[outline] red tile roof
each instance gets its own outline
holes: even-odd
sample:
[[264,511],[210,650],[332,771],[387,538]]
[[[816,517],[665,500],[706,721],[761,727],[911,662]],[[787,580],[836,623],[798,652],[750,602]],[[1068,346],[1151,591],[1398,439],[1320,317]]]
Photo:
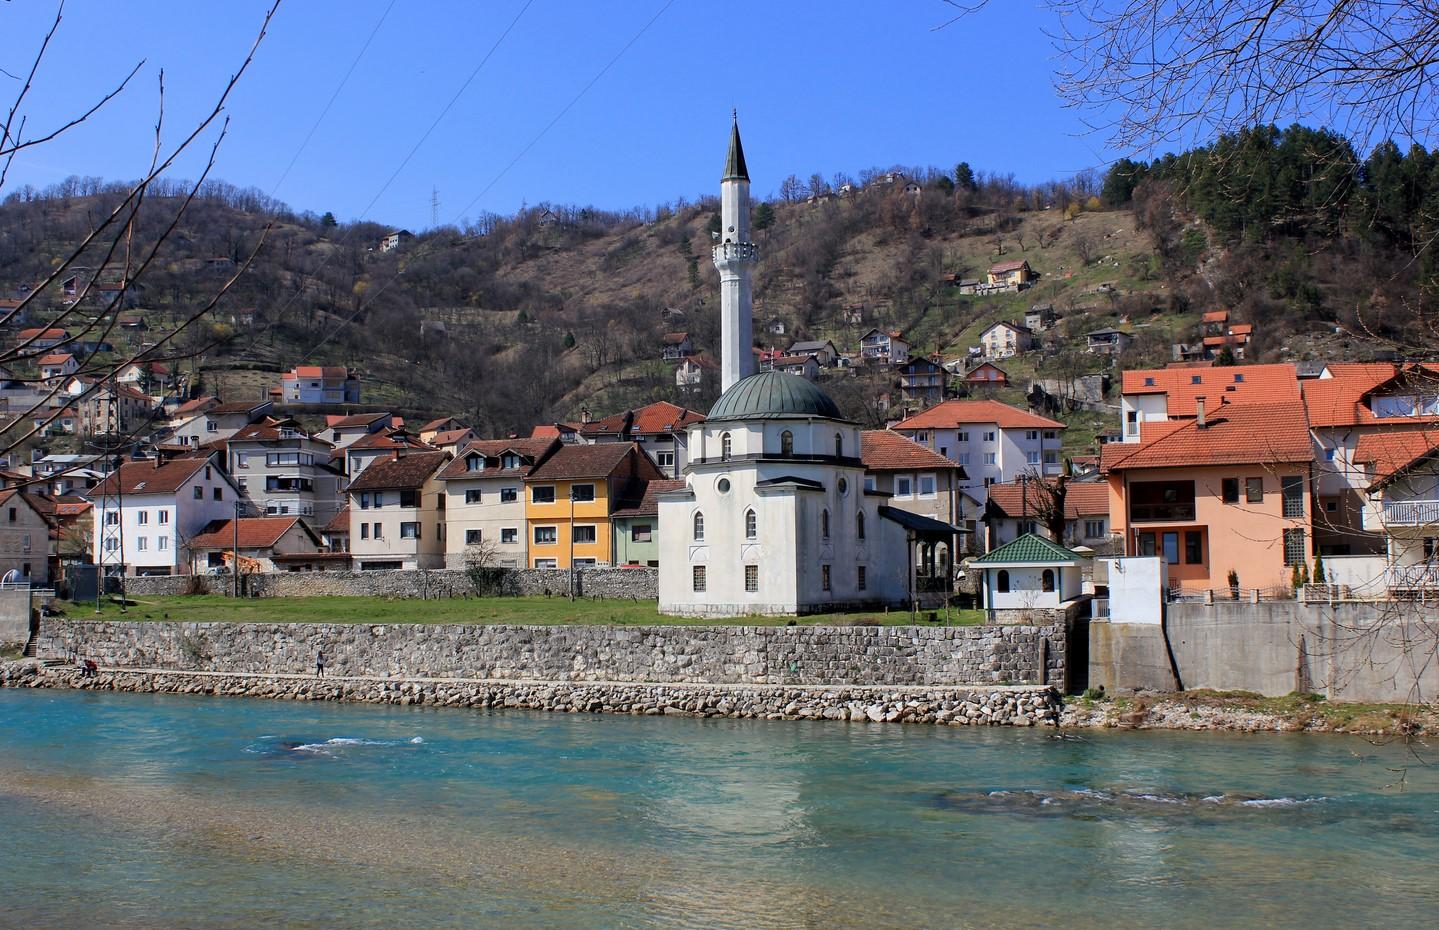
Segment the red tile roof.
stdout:
[[53,365],[62,365],[75,357],[70,353],[54,353],[43,356],[39,359],[37,364],[42,366]]
[[467,428],[457,429],[437,432],[431,439],[431,444],[437,446],[446,446],[458,444],[468,438],[471,434],[471,430]]
[[222,549],[229,550],[234,548],[238,532],[238,548],[243,549],[267,549],[272,547],[299,522],[306,531],[308,527],[298,516],[281,516],[277,517],[242,518],[237,521],[230,519],[212,521],[186,543],[189,548],[197,550]]
[[956,463],[898,433],[887,430],[869,430],[861,432],[861,458],[867,471],[909,471],[956,470],[960,468]]
[[337,513],[323,528],[323,531],[329,533],[348,533],[350,528],[350,508],[347,503]]
[[1210,410],[1217,408],[1222,400],[1228,404],[1260,403],[1271,404],[1300,400],[1299,381],[1293,364],[1270,364],[1266,365],[1220,366],[1199,369],[1191,368],[1137,369],[1123,372],[1121,393],[1128,395],[1167,394],[1167,414],[1171,417],[1191,417],[1196,415],[1196,399],[1203,395]]
[[705,420],[704,414],[666,402],[656,402],[643,407],[616,414],[581,425],[580,430],[583,435],[619,435],[629,419],[629,432],[633,434],[667,434],[683,430],[690,425]]
[[665,344],[676,345],[682,343],[690,338],[689,332],[670,332],[662,334],[662,342]]
[[1439,449],[1439,430],[1429,429],[1408,429],[1389,432],[1368,434],[1361,436],[1356,446],[1354,457],[1356,463],[1368,465],[1372,489],[1381,487],[1400,477],[1421,460],[1428,458]]
[[[1328,377],[1308,380],[1301,386],[1310,424],[1315,427],[1334,427],[1381,423],[1395,423],[1397,418],[1377,419],[1364,402],[1369,394],[1395,379],[1439,374],[1439,363],[1403,366],[1393,363],[1352,363],[1327,366]],[[1396,422],[1432,423],[1436,418],[1416,417]]]
[[129,462],[123,464],[87,493],[92,498],[115,493],[117,484],[121,492],[126,495],[140,494],[173,493],[188,482],[196,473],[212,461],[207,457],[180,457],[162,463],[158,460]]
[[1027,265],[1027,260],[1021,259],[998,263],[993,265],[989,268],[990,273],[1003,273],[1018,270]]
[[1229,314],[1227,310],[1218,310],[1214,311],[1205,312],[1202,317],[1202,323],[1223,323],[1227,322]]
[[204,396],[192,399],[177,407],[174,412],[174,416],[186,416],[207,411],[218,404],[217,398],[209,396]]
[[69,336],[68,330],[61,328],[28,328],[20,331],[18,339],[23,342],[37,337],[48,339],[63,339]]
[[347,450],[360,451],[371,449],[387,450],[392,449],[400,449],[433,450],[433,446],[425,443],[409,433],[399,430],[383,431],[366,434],[348,446]]
[[951,428],[963,425],[992,423],[1004,428],[1017,428],[1066,429],[1065,424],[992,400],[948,400],[895,424],[894,429],[922,429]]
[[327,379],[347,379],[350,373],[347,368],[340,366],[297,366],[283,377],[289,379],[304,378]]
[[[606,478],[615,471],[632,451],[639,451],[636,443],[602,443],[591,445],[563,445],[530,473],[527,480],[566,480],[576,478]],[[641,455],[641,459],[648,462],[647,458]]]
[[55,516],[63,518],[74,517],[82,515],[93,508],[92,502],[84,500],[57,500],[55,506]]
[[389,417],[390,413],[367,413],[348,415],[326,415],[326,428],[336,429],[367,426],[382,418]]
[[419,428],[418,432],[435,432],[448,431],[463,428],[457,419],[453,417],[443,417],[431,421],[423,425]]
[[658,516],[658,502],[657,495],[685,487],[685,481],[676,479],[656,479],[648,482],[640,500],[616,507],[612,513],[612,517],[619,518]]
[[1141,441],[1137,443],[1108,443],[1101,448],[1101,468],[1106,471],[1143,468],[1197,467],[1212,464],[1246,464],[1312,462],[1313,452],[1302,403],[1230,403],[1207,413],[1207,426],[1201,429],[1193,418],[1141,423]]
[[[1067,521],[1102,515],[1107,516],[1109,511],[1108,485],[1102,482],[1090,481],[1070,481],[1065,484],[1064,514]],[[988,500],[1000,512],[1009,517],[1018,517],[1027,512],[1021,497],[1021,482],[1011,482],[991,485],[988,490]],[[1037,513],[1047,494],[1039,481],[1026,481],[1023,485],[1028,502],[1027,511],[1031,516]],[[1047,481],[1043,484],[1054,485],[1054,481]]]
[[[514,477],[521,477],[528,473],[534,462],[543,456],[559,443],[556,437],[532,437],[523,439],[479,440],[468,443],[439,474],[440,479]],[[490,460],[498,460],[505,452],[513,452],[520,456],[523,464],[519,468],[505,469],[491,466]],[[486,467],[481,473],[468,471],[468,459],[476,453],[487,458]]]
[[346,489],[350,493],[366,490],[418,489],[450,459],[450,453],[438,451],[420,451],[400,455],[396,458],[380,458],[368,466]]

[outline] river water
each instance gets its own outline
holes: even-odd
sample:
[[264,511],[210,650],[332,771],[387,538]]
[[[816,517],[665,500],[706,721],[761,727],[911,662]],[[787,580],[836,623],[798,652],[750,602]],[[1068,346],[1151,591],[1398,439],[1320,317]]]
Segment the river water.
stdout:
[[1439,920],[1439,774],[1398,746],[1376,747],[1354,737],[1097,732],[1062,738],[1052,731],[544,714],[76,692],[0,690],[0,926],[234,928],[503,927],[507,928],[1256,927],[1427,927]]

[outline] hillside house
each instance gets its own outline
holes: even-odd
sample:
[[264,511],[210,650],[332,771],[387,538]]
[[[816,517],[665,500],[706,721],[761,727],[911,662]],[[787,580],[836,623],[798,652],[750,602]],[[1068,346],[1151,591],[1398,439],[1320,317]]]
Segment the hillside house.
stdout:
[[280,395],[284,403],[314,405],[359,404],[361,397],[361,385],[357,374],[344,366],[297,366],[281,376]]
[[349,415],[326,415],[325,438],[337,451],[345,449],[355,441],[366,436],[395,428],[398,424],[394,415],[387,412],[377,412]]
[[690,426],[704,419],[704,414],[665,402],[657,402],[639,408],[581,424],[578,431],[581,441],[588,443],[621,443],[636,442],[666,477],[678,477],[688,462],[688,431]]
[[1204,336],[1203,342],[1205,358],[1217,358],[1227,349],[1234,359],[1241,360],[1246,359],[1253,332],[1253,325],[1247,324],[1230,324],[1224,334]]
[[712,358],[704,353],[685,357],[676,368],[675,378],[676,386],[682,389],[700,389],[705,383],[719,377],[720,365]]
[[523,568],[528,565],[527,532],[523,481],[536,464],[562,447],[559,438],[551,438],[479,440],[470,443],[440,471],[438,478],[444,488],[446,533],[445,562],[447,568],[462,569],[476,562],[488,560],[489,567]]
[[123,435],[143,429],[155,410],[155,404],[149,396],[128,385],[114,385],[97,384],[89,386],[73,405],[78,413],[78,425],[80,434],[86,436],[106,435],[113,428]]
[[989,268],[986,277],[986,284],[1008,287],[1017,290],[1021,290],[1029,286],[1036,276],[1026,260],[1021,259],[996,263]]
[[130,385],[145,393],[157,393],[168,387],[172,381],[171,371],[167,365],[159,362],[141,361],[125,365],[117,372],[116,379],[119,383]]
[[359,476],[373,462],[399,454],[436,451],[432,446],[419,440],[416,436],[402,428],[396,428],[366,434],[355,440],[343,449],[345,472],[352,480]]
[[770,361],[769,369],[803,377],[812,382],[818,379],[820,366],[815,356],[811,355],[787,355],[776,357]]
[[1001,321],[991,325],[981,332],[980,339],[983,354],[986,359],[998,360],[1012,357],[1023,352],[1029,351],[1036,347],[1037,342],[1032,332],[1025,326],[1007,321]]
[[324,543],[320,535],[300,516],[271,516],[265,517],[215,520],[191,540],[188,545],[193,574],[217,569],[229,571],[232,558],[227,558],[237,551],[242,560],[252,560],[260,572],[291,571],[294,557],[312,556],[324,552]]
[[1086,334],[1086,351],[1092,354],[1100,354],[1116,356],[1122,353],[1133,341],[1133,336],[1126,332],[1110,327],[1106,327],[1101,329],[1092,331]]
[[70,339],[71,335],[67,329],[59,327],[23,328],[18,334],[16,340],[16,347],[24,347],[23,351],[40,351],[52,348]]
[[169,442],[177,445],[195,448],[209,443],[227,440],[242,428],[260,421],[271,413],[273,406],[270,401],[241,401],[224,403],[203,404],[203,411],[190,416],[174,428]]
[[562,446],[535,466],[525,478],[525,510],[530,566],[534,568],[583,568],[615,565],[613,512],[642,497],[644,483],[666,478],[635,443]]
[[[156,575],[187,574],[192,570],[188,542],[214,521],[232,518],[241,497],[237,487],[221,465],[218,454],[126,462],[85,495],[94,504],[95,526],[92,560],[128,575]],[[107,501],[121,501],[121,507],[107,507]],[[119,526],[120,533],[106,532],[106,528]]]
[[785,355],[790,356],[812,356],[820,367],[833,367],[840,354],[831,340],[810,340],[795,342],[790,346]]
[[1058,317],[1052,305],[1044,304],[1033,305],[1025,314],[1023,320],[1023,325],[1035,333],[1043,332],[1053,327],[1058,322]]
[[449,435],[456,432],[468,429],[454,417],[442,417],[427,422],[416,430],[416,434],[421,441],[433,444],[435,439],[442,435]]
[[907,360],[910,346],[899,331],[884,331],[874,327],[863,335],[860,342],[860,355],[866,364],[895,365],[903,364]]
[[72,354],[65,352],[47,354],[38,360],[40,376],[46,383],[52,385],[56,381],[71,375],[80,369],[79,363]]
[[1369,433],[1359,438],[1353,458],[1366,483],[1362,526],[1365,531],[1384,540],[1384,585],[1392,593],[1406,597],[1439,595],[1439,431],[1408,429],[1394,432]]
[[985,362],[972,369],[961,378],[965,384],[971,388],[992,388],[1007,387],[1010,383],[1007,374],[1004,370],[990,362]]
[[350,514],[350,551],[355,568],[360,571],[434,569],[444,568],[447,542],[445,490],[437,475],[451,458],[448,452],[393,450],[389,455],[371,463],[346,489]]
[[387,234],[381,238],[378,245],[379,251],[384,252],[391,252],[400,248],[402,244],[407,242],[413,238],[413,234],[407,230],[396,230]]
[[1292,566],[1308,562],[1313,535],[1310,479],[1313,455],[1303,404],[1297,399],[1264,403],[1213,403],[1199,396],[1194,417],[1142,422],[1138,439],[1101,447],[1101,469],[1109,485],[1111,531],[1124,539],[1125,556],[1161,556],[1167,564],[1172,585],[1189,590],[1228,589],[1227,573],[1237,571],[1241,587],[1266,589],[1288,586]]
[[662,360],[678,362],[694,353],[693,339],[688,332],[670,332],[663,334],[661,338],[662,352]]
[[897,369],[899,386],[903,403],[909,404],[919,404],[927,407],[938,403],[944,398],[947,373],[941,366],[932,360],[918,356],[911,356],[904,364]]
[[1064,424],[994,400],[948,400],[896,424],[893,429],[965,468],[966,476],[962,489],[983,504],[989,485],[1015,480],[1022,474],[1033,473],[1049,477],[1057,476],[1061,472],[1060,453]]

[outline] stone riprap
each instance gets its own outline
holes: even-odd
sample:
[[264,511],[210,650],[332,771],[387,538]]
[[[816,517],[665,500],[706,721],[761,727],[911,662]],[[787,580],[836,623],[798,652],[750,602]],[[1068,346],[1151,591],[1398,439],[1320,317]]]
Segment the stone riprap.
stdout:
[[36,660],[0,664],[0,687],[59,688],[152,693],[245,696],[287,700],[338,701],[415,706],[530,709],[557,712],[763,719],[819,720],[971,726],[1013,725],[1017,726],[1056,725],[1062,705],[1054,689],[1043,687],[906,688],[747,686],[660,684],[637,682],[552,682],[452,679],[325,678],[152,670],[103,669],[90,679],[71,667],[47,667]]
[[[374,596],[413,599],[426,599],[474,596],[477,592],[472,576],[465,570],[441,569],[432,570],[285,572],[242,575],[242,594],[255,597]],[[608,599],[657,600],[657,570],[648,567],[587,569],[574,571],[574,584],[578,596]],[[234,582],[230,575],[126,577],[126,593],[137,596],[163,596],[196,593],[233,594]],[[507,595],[569,594],[572,573],[562,570],[526,569],[504,569],[501,574],[501,592]]]
[[36,645],[40,658],[88,657],[106,666],[268,674],[303,674],[312,670],[318,653],[323,652],[332,673],[344,676],[545,680],[557,682],[620,681],[659,683],[896,686],[954,686],[1016,684],[1067,685],[1064,626],[891,627],[755,626],[572,626],[250,623],[194,623],[44,618]]

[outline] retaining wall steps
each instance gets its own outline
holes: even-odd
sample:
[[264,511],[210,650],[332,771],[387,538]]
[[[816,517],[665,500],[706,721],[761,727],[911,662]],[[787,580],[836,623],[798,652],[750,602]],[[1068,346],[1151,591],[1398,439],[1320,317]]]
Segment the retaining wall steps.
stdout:
[[488,679],[347,677],[343,678],[103,667],[95,677],[84,677],[80,669],[25,660],[0,664],[0,687],[57,688],[171,694],[197,694],[443,707],[516,708],[563,712],[750,719],[817,720],[969,726],[1057,726],[1062,705],[1056,690],[1043,686],[910,687],[726,685],[632,682],[568,682]]

